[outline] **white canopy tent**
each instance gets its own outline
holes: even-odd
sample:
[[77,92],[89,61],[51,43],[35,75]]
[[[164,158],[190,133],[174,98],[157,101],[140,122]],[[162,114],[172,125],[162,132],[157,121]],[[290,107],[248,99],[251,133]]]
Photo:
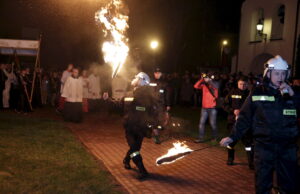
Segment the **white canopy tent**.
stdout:
[[[0,39],[0,55],[14,55],[16,59],[18,55],[19,56],[26,56],[35,57],[34,73],[32,83],[30,94],[27,91],[27,95],[30,106],[32,101],[34,88],[35,87],[35,83],[37,71],[36,70],[40,68],[40,49],[41,37],[40,40],[25,40],[5,39]],[[16,65],[20,66],[20,63]],[[17,59],[15,62],[18,63]]]

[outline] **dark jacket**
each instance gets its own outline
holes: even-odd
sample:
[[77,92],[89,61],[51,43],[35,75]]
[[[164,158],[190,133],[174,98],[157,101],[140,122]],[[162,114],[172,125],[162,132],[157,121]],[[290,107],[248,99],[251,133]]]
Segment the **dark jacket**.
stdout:
[[7,79],[7,77],[2,69],[1,71],[0,69],[0,89],[1,91],[5,89],[5,83]]
[[270,87],[267,83],[263,85],[255,88],[247,98],[241,109],[238,119],[235,126],[235,129],[230,137],[235,141],[241,138],[247,131],[252,130],[251,132],[255,141],[264,144],[271,143],[290,144],[295,143],[297,136],[298,138],[297,116],[295,103],[293,97],[285,98],[280,94],[280,91]]
[[139,126],[145,126],[145,125],[153,123],[157,118],[157,113],[156,109],[157,105],[157,102],[152,92],[150,87],[146,86],[144,86],[137,88],[133,93],[133,97],[132,102],[128,103],[127,113],[125,113],[127,121],[127,122],[132,123]]
[[[150,85],[153,87],[155,98],[157,98],[159,103],[163,106],[171,106],[171,95],[168,91],[167,88],[167,84],[164,80],[160,79],[154,79],[154,82]],[[153,84],[155,85],[152,85]]]
[[235,121],[234,109],[235,111],[236,109],[240,110],[247,97],[249,94],[249,90],[241,90],[237,88],[233,89],[232,89],[226,97],[223,105],[223,109],[228,113],[228,122],[230,123],[234,123]]

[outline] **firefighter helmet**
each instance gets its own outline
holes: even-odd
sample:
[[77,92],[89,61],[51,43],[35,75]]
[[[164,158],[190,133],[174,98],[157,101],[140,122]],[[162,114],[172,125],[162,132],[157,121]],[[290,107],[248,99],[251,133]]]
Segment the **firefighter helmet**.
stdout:
[[132,85],[141,86],[149,85],[150,81],[150,80],[149,76],[145,73],[143,72],[139,72],[141,73],[138,73],[132,81],[131,83]]
[[283,70],[287,71],[287,79],[289,75],[289,71],[290,69],[288,64],[281,56],[277,55],[275,57],[268,60],[265,64],[265,68],[263,76],[265,77],[268,71],[275,70]]

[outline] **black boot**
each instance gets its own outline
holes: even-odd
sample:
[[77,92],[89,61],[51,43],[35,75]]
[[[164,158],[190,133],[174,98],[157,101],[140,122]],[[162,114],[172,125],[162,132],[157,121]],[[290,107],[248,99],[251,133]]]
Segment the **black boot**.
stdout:
[[125,169],[130,170],[131,169],[130,162],[130,158],[129,160],[126,158],[124,158],[123,163]]
[[142,180],[148,177],[149,174],[148,173],[143,164],[141,155],[138,155],[133,158],[132,159],[134,163],[135,163],[138,168],[139,172],[139,174],[137,178],[140,180]]
[[254,161],[254,155],[253,151],[247,151],[246,154],[247,152],[248,164],[250,170],[254,170],[254,164],[253,159]]
[[130,150],[129,150],[126,155],[123,161],[124,168],[128,170],[131,169],[130,162],[131,159],[130,154],[131,154]]
[[234,159],[234,155],[235,151],[234,149],[227,149],[228,151],[228,156],[227,165],[231,165],[229,166],[234,165],[234,161],[233,163]]

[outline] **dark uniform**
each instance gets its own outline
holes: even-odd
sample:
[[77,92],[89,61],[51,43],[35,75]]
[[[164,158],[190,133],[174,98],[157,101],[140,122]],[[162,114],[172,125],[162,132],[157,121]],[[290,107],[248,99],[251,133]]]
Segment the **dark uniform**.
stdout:
[[157,99],[154,97],[152,89],[148,86],[141,86],[136,89],[133,93],[133,98],[125,98],[124,100],[126,113],[125,114],[124,125],[126,137],[127,142],[129,146],[129,149],[125,157],[123,162],[125,166],[125,168],[130,169],[130,160],[132,160],[138,168],[140,173],[140,178],[144,177],[148,174],[144,166],[142,161],[142,157],[140,153],[142,142],[144,137],[151,137],[152,127],[156,127],[158,124],[158,115],[159,115],[157,107]]
[[254,140],[254,155],[256,184],[256,193],[270,193],[272,187],[273,171],[275,170],[277,174],[277,179],[280,193],[296,193],[297,159],[297,149],[296,140],[298,136],[297,120],[297,116],[295,104],[293,97],[288,97],[284,98],[279,91],[269,86],[268,83],[264,83],[264,85],[256,87],[246,100],[241,110],[236,124],[234,133],[230,136],[234,142],[236,141],[245,135],[250,130]]
[[167,89],[167,83],[161,79],[154,79],[154,83],[150,83],[150,85],[153,89],[154,96],[157,100],[159,112],[160,113],[159,118],[160,124],[163,125],[165,124],[167,114],[166,112],[166,108],[167,106],[171,106],[171,97]]
[[[226,96],[223,107],[226,112],[228,113],[227,124],[227,129],[231,131],[232,132],[233,127],[237,119],[235,113],[234,115],[234,110],[240,110],[247,97],[249,94],[249,90],[242,90],[238,88],[234,88],[236,89],[231,90],[227,96]],[[253,170],[253,143],[252,138],[250,133],[248,132],[243,138],[242,136],[242,141],[245,146],[245,149],[247,153],[249,168]],[[233,165],[234,157],[235,149],[234,151],[234,146],[235,146],[237,142],[232,142],[234,143],[231,143],[227,149],[228,149],[228,159],[227,164],[229,165]]]

